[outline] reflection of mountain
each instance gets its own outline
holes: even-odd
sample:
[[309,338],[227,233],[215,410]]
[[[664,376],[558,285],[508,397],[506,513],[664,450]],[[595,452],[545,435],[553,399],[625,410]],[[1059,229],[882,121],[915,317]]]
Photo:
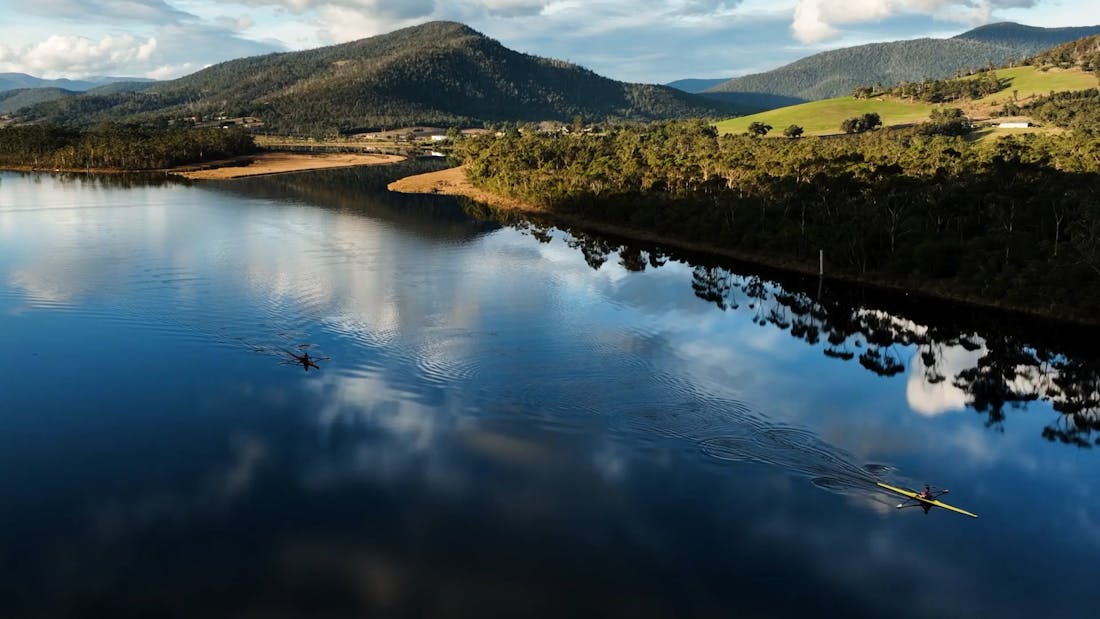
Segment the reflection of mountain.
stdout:
[[[777,328],[821,350],[826,357],[856,362],[872,373],[888,378],[909,371],[908,393],[913,410],[926,415],[968,407],[987,416],[987,425],[995,428],[1005,421],[1007,411],[1037,400],[1050,402],[1062,415],[1042,432],[1045,439],[1082,447],[1100,446],[1100,358],[1094,344],[1100,340],[1095,328],[1072,325],[1006,312],[966,306],[913,295],[879,290],[728,262],[719,263],[713,258],[569,230],[568,246],[580,251],[594,270],[618,255],[619,264],[631,271],[659,268],[671,260],[694,264],[692,286],[695,296],[716,306],[720,311],[745,313],[753,323]],[[526,229],[543,242],[551,242],[551,224],[497,213],[504,222]]]
[[466,241],[498,228],[497,224],[471,218],[454,198],[414,194],[397,194],[386,190],[386,185],[397,178],[441,168],[439,163],[410,161],[392,166],[372,166],[240,179],[206,185],[232,194],[253,198],[297,201],[344,213],[355,214],[398,225],[401,229],[420,236],[458,241]]

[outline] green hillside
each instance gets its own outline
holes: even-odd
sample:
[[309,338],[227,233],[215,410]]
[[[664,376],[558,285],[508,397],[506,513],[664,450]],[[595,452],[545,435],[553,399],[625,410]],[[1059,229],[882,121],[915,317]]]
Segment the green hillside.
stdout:
[[1076,28],[1037,28],[1008,23],[980,27],[951,39],[921,39],[864,45],[823,52],[767,72],[737,78],[711,88],[708,92],[740,93],[744,92],[763,93],[814,100],[847,96],[857,86],[891,85],[906,82],[948,78],[962,71],[1005,65],[1012,61],[1020,61],[1052,46],[1100,32],[1100,26]]
[[1051,92],[1074,91],[1097,87],[1100,83],[1098,76],[1078,69],[1043,69],[1034,65],[995,70],[997,77],[1010,81],[1008,87],[1002,91],[978,100],[976,104],[996,105],[1005,103],[1015,96],[1021,103],[1037,95],[1045,95]]
[[141,92],[77,97],[31,108],[22,114],[22,121],[46,120],[85,125],[107,120],[150,123],[194,117],[250,116],[262,119],[271,131],[286,134],[316,134],[416,124],[479,124],[483,122],[556,120],[569,121],[578,115],[587,120],[624,119],[636,120],[727,115],[737,111],[729,105],[666,87],[616,82],[569,63],[518,53],[459,23],[434,22],[358,41],[306,51],[266,55],[225,62],[176,80],[161,82]]
[[[807,135],[823,135],[840,133],[840,125],[846,119],[872,112],[878,113],[886,126],[907,124],[926,121],[935,105],[880,96],[868,99],[845,97],[810,102],[728,120],[718,123],[720,133],[744,133],[751,123],[759,121],[772,126],[774,136],[782,135],[783,129],[793,124],[803,127]],[[1100,83],[1098,76],[1078,69],[1047,69],[1031,66],[995,70],[997,77],[1008,80],[1008,86],[1003,90],[978,100],[953,103],[949,105],[963,107],[973,118],[986,118],[1015,97],[1022,106],[1035,97],[1054,92],[1077,91],[1097,87]]]
[[752,122],[762,122],[773,127],[771,135],[780,136],[785,128],[793,124],[802,127],[807,135],[841,134],[840,125],[846,119],[869,113],[878,113],[886,126],[921,122],[927,119],[934,106],[930,104],[916,103],[883,98],[860,99],[841,97],[802,104],[723,121],[717,124],[719,132],[736,134],[745,133]]

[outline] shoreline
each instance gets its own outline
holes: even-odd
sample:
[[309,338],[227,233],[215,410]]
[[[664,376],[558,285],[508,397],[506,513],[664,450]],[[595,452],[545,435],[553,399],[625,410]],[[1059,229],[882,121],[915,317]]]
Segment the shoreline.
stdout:
[[[698,253],[724,257],[742,262],[804,275],[819,276],[817,269],[803,263],[739,251],[714,245],[667,237],[650,231],[605,223],[574,215],[559,213],[546,208],[489,192],[473,185],[466,176],[464,166],[406,177],[390,183],[387,187],[392,192],[412,194],[432,194],[465,197],[495,208],[542,216],[548,219],[589,231],[639,241],[658,244]],[[874,287],[903,294],[914,294],[941,301],[994,310],[1018,313],[1049,320],[1092,328],[1100,326],[1100,319],[1053,313],[1032,307],[1018,306],[962,296],[949,291],[932,288],[908,286],[901,283],[866,279],[840,274],[830,274],[826,272],[822,277],[828,280]]]
[[10,165],[0,166],[0,170],[20,172],[45,173],[133,174],[161,174],[178,176],[192,180],[229,180],[250,177],[291,173],[315,170],[391,164],[407,160],[406,156],[374,153],[345,153],[341,154],[325,153],[297,153],[282,151],[265,151],[257,154],[161,169],[128,170],[113,168],[52,168]]
[[[666,245],[689,251],[726,257],[745,262],[811,275],[817,275],[816,270],[800,263],[756,255],[710,244],[688,241],[665,236],[650,231],[602,222],[574,215],[556,212],[546,208],[509,197],[499,195],[476,187],[467,179],[463,165],[436,172],[431,172],[403,178],[389,184],[387,188],[397,193],[420,194],[433,194],[465,197],[498,208],[543,216],[568,225],[599,233],[640,241]],[[831,279],[857,281],[835,275],[825,275]]]

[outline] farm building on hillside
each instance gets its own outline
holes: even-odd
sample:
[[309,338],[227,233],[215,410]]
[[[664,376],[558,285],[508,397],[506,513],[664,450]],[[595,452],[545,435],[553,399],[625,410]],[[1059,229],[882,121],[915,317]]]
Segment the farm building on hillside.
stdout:
[[998,128],[1007,129],[1017,129],[1028,128],[1034,126],[1031,122],[1003,122],[998,125]]

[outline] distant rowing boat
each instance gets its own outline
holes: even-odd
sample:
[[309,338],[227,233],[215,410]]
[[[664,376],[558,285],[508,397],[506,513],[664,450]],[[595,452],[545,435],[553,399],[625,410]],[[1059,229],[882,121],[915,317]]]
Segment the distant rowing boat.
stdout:
[[[914,491],[893,486],[880,482],[876,482],[878,486],[895,493],[920,502],[920,504],[942,508],[975,518],[979,517],[975,514],[945,503],[935,498],[928,498],[922,497],[920,493]],[[899,509],[904,505],[898,505]]]

